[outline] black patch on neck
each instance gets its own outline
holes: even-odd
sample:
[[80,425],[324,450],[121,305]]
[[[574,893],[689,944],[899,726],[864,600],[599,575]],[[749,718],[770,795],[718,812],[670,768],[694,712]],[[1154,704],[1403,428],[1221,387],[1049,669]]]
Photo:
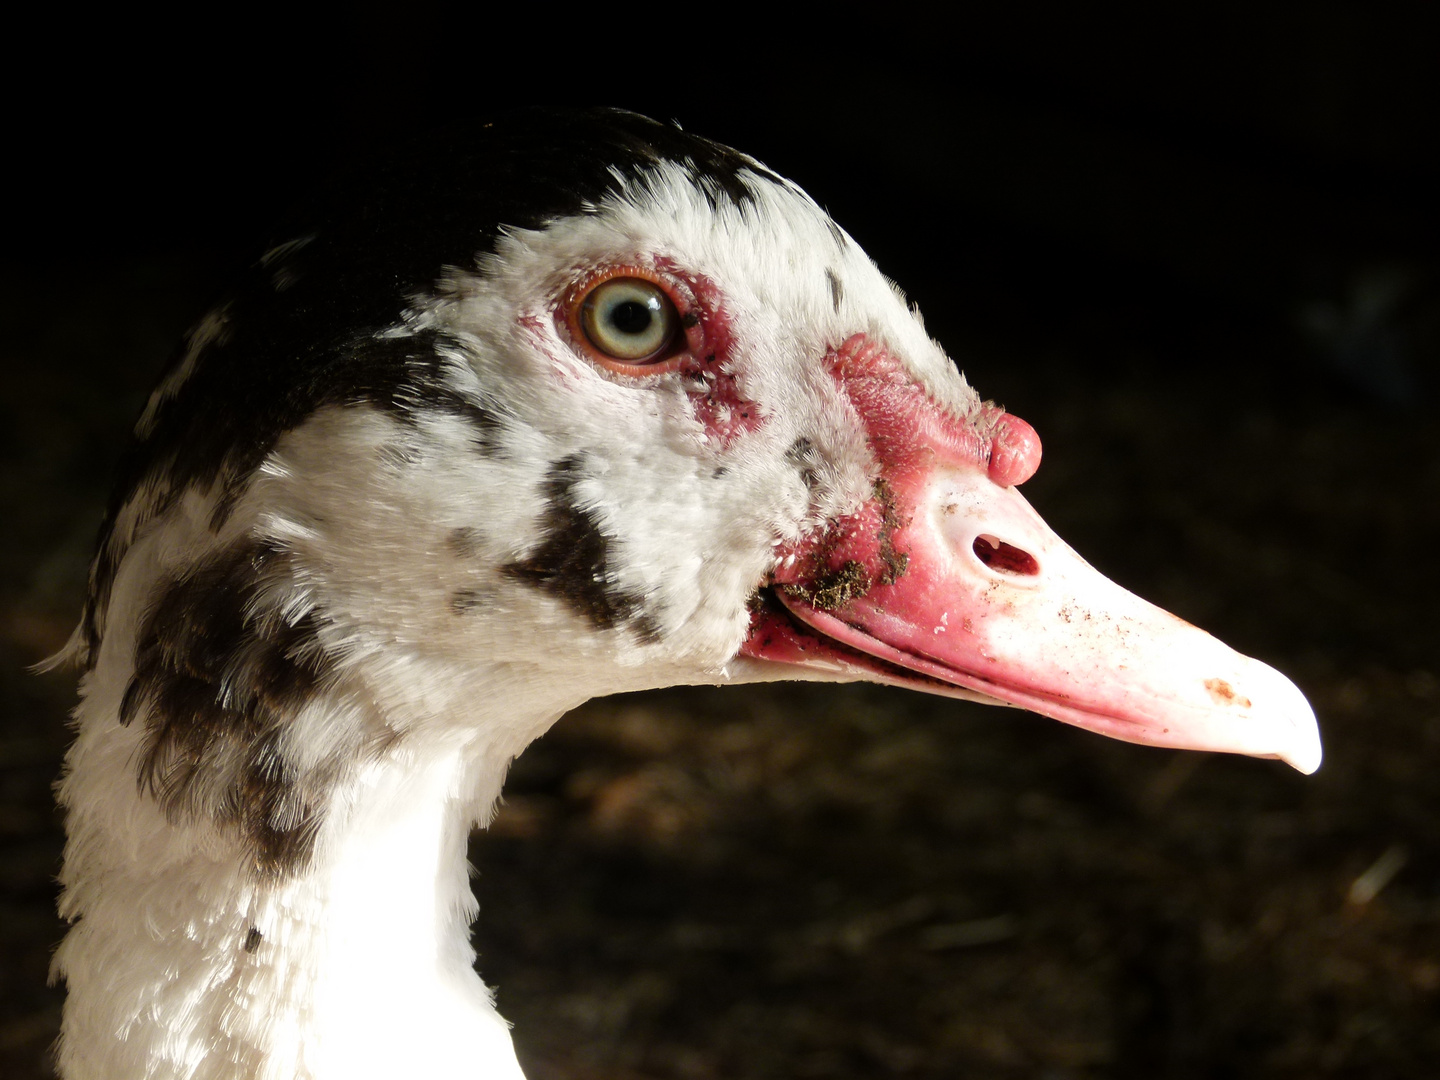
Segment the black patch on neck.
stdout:
[[[265,607],[260,593],[290,572],[288,556],[276,548],[244,542],[169,584],[144,620],[138,636],[133,675],[123,697],[119,722],[128,725],[143,716],[145,736],[136,765],[139,788],[155,798],[171,821],[209,820],[238,830],[251,847],[255,868],[266,877],[293,874],[307,863],[333,786],[377,738],[362,731],[326,732],[333,741],[330,753],[302,770],[290,760],[282,745],[287,722],[327,686],[335,666],[318,641],[319,616],[312,610],[293,620]],[[380,741],[395,736],[386,727]]]
[[[505,227],[540,228],[563,217],[580,215],[664,162],[677,163],[712,204],[753,202],[756,184],[783,182],[744,154],[669,126],[626,112],[533,110],[445,138],[434,136],[375,161],[360,148],[332,182],[275,231],[269,260],[258,261],[237,280],[227,304],[226,334],[203,350],[189,378],[158,408],[152,429],[124,457],[91,573],[91,593],[82,625],[89,663],[93,665],[115,574],[124,555],[124,542],[108,543],[122,507],[145,492],[154,493],[136,534],[188,489],[217,487],[216,527],[222,524],[279,438],[323,405],[371,403],[406,417],[432,408],[467,418],[475,426],[477,450],[493,445],[495,412],[486,404],[458,394],[446,380],[441,338],[428,330],[397,339],[378,336],[399,323],[415,297],[434,293],[450,267],[477,273]],[[287,287],[276,291],[276,274],[282,274]]]
[[654,618],[644,611],[643,598],[619,587],[609,566],[609,540],[592,512],[578,503],[574,489],[581,475],[582,455],[574,454],[554,463],[541,491],[547,503],[541,522],[543,538],[526,559],[503,566],[502,572],[518,580],[532,583],[562,600],[598,629],[606,630],[628,623],[643,640],[654,641],[659,635]]
[[833,310],[838,314],[844,295],[844,290],[840,279],[834,270],[827,268],[825,274],[830,289]]

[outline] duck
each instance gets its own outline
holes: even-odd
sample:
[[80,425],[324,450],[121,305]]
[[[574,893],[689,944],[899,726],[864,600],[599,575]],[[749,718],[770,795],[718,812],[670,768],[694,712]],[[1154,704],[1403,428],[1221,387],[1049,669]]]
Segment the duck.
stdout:
[[977,395],[898,288],[804,190],[747,155],[665,123],[615,109],[525,113],[360,166],[302,209],[184,340],[140,416],[102,527],[80,625],[55,662],[81,670],[74,738],[57,789],[68,829],[58,908],[69,924],[52,969],[68,990],[55,1060],[65,1080],[352,1080],[403,1075],[523,1080],[508,1027],[475,966],[466,839],[492,820],[510,763],[568,711],[589,698],[655,687],[781,680],[858,681],[1025,709],[1126,742],[1276,758],[1312,773],[1322,758],[1315,715],[1292,681],[1105,579],[1047,527],[1017,489],[1040,465],[1040,438],[1026,422]]

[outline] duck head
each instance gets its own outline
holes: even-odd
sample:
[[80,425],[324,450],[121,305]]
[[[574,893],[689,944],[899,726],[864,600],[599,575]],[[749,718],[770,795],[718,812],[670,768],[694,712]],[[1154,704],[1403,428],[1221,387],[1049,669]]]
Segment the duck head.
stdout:
[[[599,112],[487,130],[444,159],[399,162],[349,184],[359,194],[323,201],[259,262],[232,298],[203,321],[146,408],[92,576],[92,597],[75,649],[96,663],[119,589],[124,638],[138,642],[122,714],[162,714],[183,670],[232,710],[289,708],[287,731],[313,688],[361,685],[391,728],[466,725],[440,687],[503,686],[530,702],[507,745],[515,753],[563,709],[595,694],[682,683],[776,679],[871,680],[1024,708],[1131,742],[1279,757],[1308,773],[1321,760],[1316,722],[1301,693],[1284,677],[1108,582],[1051,531],[1016,490],[1040,465],[1040,441],[1027,423],[980,399],[891,282],[802,190],[741,153],[629,114]],[[279,702],[256,682],[300,666],[294,701]]]

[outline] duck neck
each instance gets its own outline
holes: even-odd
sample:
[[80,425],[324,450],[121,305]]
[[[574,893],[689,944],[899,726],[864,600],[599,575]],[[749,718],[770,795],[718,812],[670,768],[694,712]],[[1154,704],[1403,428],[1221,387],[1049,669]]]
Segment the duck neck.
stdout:
[[[476,957],[469,934],[478,907],[468,881],[467,838],[475,816],[475,763],[459,751],[436,754],[428,763],[407,762],[404,770],[384,762],[359,776],[345,822],[317,853],[316,866],[301,878],[275,887],[253,913],[245,944],[254,946],[247,957],[292,989],[290,1030],[304,1039],[293,1055],[317,1077],[470,1076],[519,1080],[521,1074],[507,1027],[474,969]],[[502,761],[480,760],[485,812],[498,796],[508,758]],[[307,943],[301,955],[292,955],[286,938]],[[289,1064],[293,1053],[286,1048],[276,1058]]]
[[418,738],[361,767],[332,795],[325,826],[306,865],[288,874],[258,875],[241,841],[214,824],[174,825],[127,778],[130,806],[76,814],[78,787],[93,781],[97,764],[132,760],[122,743],[132,730],[109,725],[107,747],[81,738],[68,782],[72,815],[62,912],[76,922],[56,956],[56,971],[70,985],[58,1062],[67,1080],[177,1077],[242,1078],[460,1076],[521,1080],[509,1032],[475,970],[468,929],[477,907],[467,879],[466,842],[472,823],[485,817],[498,795],[512,749],[477,749],[472,741],[425,747]]

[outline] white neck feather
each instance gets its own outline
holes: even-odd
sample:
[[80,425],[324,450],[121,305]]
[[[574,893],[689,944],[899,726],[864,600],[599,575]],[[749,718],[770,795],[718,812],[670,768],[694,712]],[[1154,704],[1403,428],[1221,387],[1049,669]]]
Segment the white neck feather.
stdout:
[[335,793],[311,861],[294,875],[266,879],[234,832],[206,823],[175,824],[135,788],[133,764],[141,725],[85,724],[85,713],[111,695],[88,695],[62,796],[72,810],[61,913],[77,921],[56,955],[55,970],[70,987],[58,1064],[67,1080],[117,1080],[134,1077],[198,1080],[432,1077],[522,1078],[508,1030],[476,972],[468,928],[478,909],[467,880],[466,841],[472,824],[488,820],[516,745],[479,745],[471,728],[418,732],[360,769]]

